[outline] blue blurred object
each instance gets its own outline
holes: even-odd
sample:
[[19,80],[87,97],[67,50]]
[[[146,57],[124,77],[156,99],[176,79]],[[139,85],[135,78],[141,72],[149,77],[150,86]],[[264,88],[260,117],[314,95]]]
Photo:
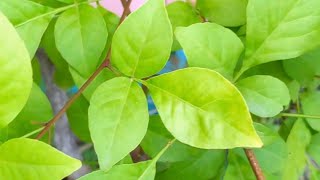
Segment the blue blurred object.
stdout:
[[[167,73],[175,70],[187,67],[187,59],[183,51],[184,50],[179,50],[171,54],[171,56],[165,67],[158,73],[160,74]],[[158,113],[155,106],[153,101],[150,95],[148,95],[148,104],[149,114],[151,115],[156,114]]]

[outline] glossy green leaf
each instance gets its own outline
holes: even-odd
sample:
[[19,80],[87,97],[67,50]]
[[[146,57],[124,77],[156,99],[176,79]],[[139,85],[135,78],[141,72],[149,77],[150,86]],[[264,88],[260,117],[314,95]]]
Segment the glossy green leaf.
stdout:
[[[170,4],[166,7],[170,21],[172,26],[173,32],[174,32],[177,27],[185,27],[190,25],[193,24],[201,22],[201,18],[200,17],[190,3],[181,1],[177,1]],[[172,51],[175,51],[181,49],[181,47],[179,43],[176,39],[174,39],[172,47]]]
[[197,4],[196,5],[202,15],[210,21],[217,23],[224,26],[232,26],[230,27],[238,26],[242,25],[246,23],[246,12],[247,0],[196,0]]
[[[90,84],[83,92],[84,97],[88,100],[90,100],[92,95],[99,85],[103,84],[102,83],[115,77],[115,76],[109,69],[105,68],[106,69],[102,70],[99,74]],[[69,68],[69,70],[75,83],[79,88],[86,82],[88,78],[85,78],[81,76],[81,75],[71,68]]]
[[72,130],[79,139],[86,142],[91,142],[90,131],[89,133],[88,122],[88,112],[89,104],[88,100],[86,100],[84,96],[80,96],[70,107],[67,111],[68,120],[70,125],[71,130]]
[[[311,115],[320,116],[320,110],[319,112],[320,102],[320,93],[319,91],[315,91],[313,92],[307,93],[307,94],[301,97],[302,111],[303,109],[304,114],[309,115]],[[320,131],[320,120],[318,119],[306,118],[307,121],[311,128],[315,130]]]
[[55,39],[57,47],[63,58],[79,73],[84,77],[89,77],[94,70],[100,65],[100,57],[105,47],[107,40],[107,34],[108,34],[105,22],[102,16],[98,10],[88,5],[81,5],[70,9],[61,14],[56,23],[55,28]]
[[0,79],[0,88],[1,86],[0,95],[0,128],[4,127],[12,121],[18,114],[22,109],[27,101],[30,91],[32,87],[32,70],[30,57],[25,46],[23,42],[20,38],[16,31],[5,16],[0,12],[0,70],[1,74]]
[[281,81],[271,76],[257,75],[240,80],[236,85],[244,97],[249,107],[250,112],[258,116],[263,117],[272,117],[278,114],[284,109],[283,106],[288,105],[290,100],[290,96],[289,91],[286,85]]
[[304,169],[307,163],[306,158],[306,149],[308,144],[310,143],[311,135],[309,130],[301,119],[298,119],[291,130],[291,131],[287,139],[288,157],[285,168],[283,172],[283,176],[282,178],[283,180],[294,179],[299,179],[303,174]]
[[55,66],[54,79],[56,84],[61,88],[69,88],[73,86],[74,84],[73,80],[69,71],[69,66],[65,60],[63,58],[59,52],[56,46],[55,42],[54,31],[56,22],[56,18],[50,22],[50,23],[42,39],[41,46],[45,51],[50,60],[54,65]]
[[28,100],[26,104],[22,110],[18,115],[5,129],[1,129],[0,132],[0,141],[4,141],[10,139],[20,137],[41,127],[43,123],[45,123],[52,118],[53,114],[49,100],[39,87],[34,83]]
[[316,75],[320,75],[320,50],[319,48],[315,50],[296,58],[289,60],[287,60],[283,61],[283,64],[285,72],[292,78],[296,80],[300,83],[304,85],[308,84],[314,80]]
[[17,139],[13,139],[6,142],[0,146],[0,179],[13,179],[36,180],[53,180],[62,179],[73,172],[81,167],[81,162],[68,156],[48,145],[40,141],[30,139],[22,138]]
[[[176,141],[166,152],[162,155],[157,164],[157,168],[159,171],[156,176],[156,179],[164,179],[168,180],[173,179],[177,179],[177,177],[182,177],[186,180],[191,180],[195,179],[200,180],[205,180],[214,178],[218,176],[220,171],[225,165],[226,151],[222,150],[205,150],[194,148]],[[165,128],[159,116],[151,116],[147,134],[141,144],[141,145],[146,154],[147,153],[149,157],[155,157],[157,154],[166,143],[173,138],[169,132]]]
[[201,67],[208,68],[215,70],[223,75],[228,78],[232,78],[234,69],[242,52],[244,48],[242,43],[240,39],[230,30],[219,25],[212,23],[199,23],[183,28],[177,28],[175,33],[177,38],[184,50],[186,54],[188,61],[189,66]]
[[145,83],[149,90],[165,126],[173,136],[181,142],[195,147],[207,149],[223,149],[237,147],[261,147],[262,144],[252,125],[252,121],[250,114],[243,98],[238,90],[228,81],[215,71],[201,68],[186,68],[152,78]]
[[245,58],[242,71],[259,64],[277,60],[288,59],[297,57],[310,50],[320,45],[320,1],[316,0],[288,0],[284,1],[274,0],[263,1],[259,0],[250,0],[247,9],[247,29],[246,52],[246,58]]
[[100,168],[104,170],[110,169],[115,164],[126,156],[130,152],[136,148],[142,140],[147,130],[149,117],[148,114],[147,101],[143,91],[135,81],[124,77],[119,77],[110,80],[100,85],[94,93],[90,101],[89,114],[89,127],[93,143],[99,159]]
[[26,0],[0,0],[0,9],[8,18],[15,27],[21,38],[23,39],[28,51],[31,58],[33,57],[40,43],[42,36],[50,22],[53,16],[53,14],[44,15],[52,10],[51,9],[40,4]]
[[320,150],[320,133],[318,133],[312,136],[310,144],[309,143],[307,151],[309,155],[310,155],[312,160],[314,160],[319,166],[320,164],[320,152],[319,154]]
[[160,71],[165,65],[170,55],[171,47],[173,40],[173,35],[169,19],[165,7],[164,0],[148,0],[141,8],[129,15],[123,23],[118,28],[114,35],[112,45],[112,62],[120,71],[126,75],[141,78],[150,76]]

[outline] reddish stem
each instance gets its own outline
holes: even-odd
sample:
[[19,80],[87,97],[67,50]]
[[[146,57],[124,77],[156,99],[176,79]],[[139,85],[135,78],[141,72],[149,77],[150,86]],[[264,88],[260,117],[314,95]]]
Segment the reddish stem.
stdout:
[[265,180],[264,174],[263,173],[256,158],[254,153],[252,149],[244,149],[246,155],[249,161],[253,171],[255,175],[257,180]]

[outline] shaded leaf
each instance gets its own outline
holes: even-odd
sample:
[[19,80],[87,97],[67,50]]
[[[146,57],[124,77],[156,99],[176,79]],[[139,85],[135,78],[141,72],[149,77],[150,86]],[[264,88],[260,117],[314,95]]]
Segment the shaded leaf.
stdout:
[[197,2],[196,6],[199,10],[202,15],[210,21],[217,23],[224,26],[232,26],[230,27],[238,26],[242,25],[246,23],[246,12],[247,0],[198,0],[195,2]]
[[[171,3],[166,7],[170,21],[172,26],[173,32],[174,32],[177,27],[182,27],[189,26],[189,25],[201,22],[201,18],[200,17],[190,3],[181,1],[178,1]],[[170,50],[175,51],[181,49],[181,47],[179,43],[175,38],[173,42],[172,49]]]
[[[313,91],[315,92],[310,92],[301,97],[302,111],[303,109],[304,114],[309,115],[320,116],[320,110],[319,112],[320,102],[320,92],[318,91]],[[320,121],[319,119],[307,118],[306,119],[311,128],[317,131],[320,131]]]
[[250,112],[258,116],[263,117],[272,117],[278,114],[284,109],[283,106],[288,105],[290,101],[290,94],[288,89],[286,85],[281,81],[271,76],[260,75],[256,75],[243,79],[236,83],[236,85],[244,97],[249,107]]

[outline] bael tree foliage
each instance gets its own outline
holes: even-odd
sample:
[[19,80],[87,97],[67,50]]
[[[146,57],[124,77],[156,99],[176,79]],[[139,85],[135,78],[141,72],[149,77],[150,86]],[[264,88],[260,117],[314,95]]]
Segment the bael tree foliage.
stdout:
[[[100,6],[97,0],[0,0],[0,7],[0,144],[0,179],[50,179],[55,180],[62,179],[81,167],[81,162],[66,155],[53,148],[44,137],[54,124],[66,111],[73,131],[84,142],[93,144],[100,168],[80,178],[81,180],[106,179],[231,179],[280,179],[287,180],[298,179],[304,175],[311,179],[319,179],[320,121],[320,0],[199,0],[194,4],[178,1],[166,6],[164,0],[149,0],[139,9],[129,15],[130,0],[125,4],[123,15],[119,17]],[[41,79],[35,55],[38,48],[43,48],[56,68],[55,81],[60,87],[66,89],[75,84],[80,88],[59,113],[53,116],[50,104],[41,90]],[[169,59],[171,52],[183,48],[188,61],[188,67],[163,74],[159,74]],[[148,156],[147,160],[133,163],[130,153],[139,148],[143,155]],[[147,98],[150,94],[159,114],[149,116]],[[95,1],[98,6],[91,6]]]

